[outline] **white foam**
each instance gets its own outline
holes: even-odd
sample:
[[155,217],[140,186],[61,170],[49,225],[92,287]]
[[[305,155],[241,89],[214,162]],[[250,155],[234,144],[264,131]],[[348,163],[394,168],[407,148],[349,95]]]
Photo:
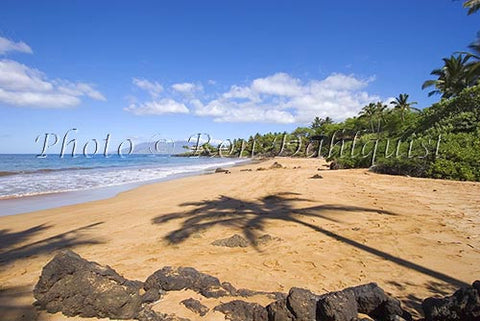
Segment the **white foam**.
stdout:
[[100,168],[84,170],[74,170],[40,173],[22,174],[0,177],[0,199],[64,192],[80,191],[98,188],[118,186],[126,184],[139,183],[164,179],[171,176],[200,172],[221,166],[231,166],[241,162],[245,162],[245,159],[228,160],[224,159],[217,162],[191,165],[175,165],[171,164],[155,167],[130,167]]

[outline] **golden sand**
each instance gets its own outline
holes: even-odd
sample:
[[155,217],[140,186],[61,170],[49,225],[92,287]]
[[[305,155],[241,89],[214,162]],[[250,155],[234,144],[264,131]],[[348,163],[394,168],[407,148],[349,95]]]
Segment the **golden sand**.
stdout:
[[[143,186],[109,199],[19,215],[0,217],[0,314],[2,320],[89,320],[82,318],[67,318],[62,315],[36,311],[31,305],[34,301],[32,290],[39,277],[42,268],[60,249],[67,248],[74,250],[86,259],[110,266],[129,279],[145,280],[150,274],[164,266],[190,266],[229,282],[238,288],[286,292],[294,286],[307,288],[318,294],[368,282],[376,282],[388,292],[400,299],[405,307],[415,314],[423,297],[450,293],[456,288],[480,278],[480,183],[398,177],[374,174],[364,170],[328,171],[320,159],[278,159],[232,168],[230,174],[203,175]],[[229,298],[205,299],[190,291],[171,292],[156,305],[154,309],[196,320],[223,320],[223,314],[211,311],[202,319],[178,303],[192,296],[211,308]],[[267,233],[277,239],[257,247],[229,248],[210,245],[215,240],[239,234],[250,240]],[[287,168],[256,171],[258,167],[269,168],[275,160]],[[270,300],[259,296],[248,299],[266,305]],[[324,179],[310,179],[314,174],[321,174]]]

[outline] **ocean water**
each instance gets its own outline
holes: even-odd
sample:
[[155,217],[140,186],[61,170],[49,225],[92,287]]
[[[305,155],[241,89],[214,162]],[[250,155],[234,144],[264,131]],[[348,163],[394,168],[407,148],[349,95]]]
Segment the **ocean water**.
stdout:
[[245,159],[172,157],[168,155],[132,155],[121,157],[117,155],[112,155],[107,158],[100,155],[90,158],[80,156],[76,158],[68,157],[49,156],[45,158],[38,158],[34,155],[14,155],[0,154],[0,201],[13,198],[64,192],[85,191],[118,186],[140,184],[172,178],[178,176],[200,173],[222,166],[231,166],[237,163],[246,161]]

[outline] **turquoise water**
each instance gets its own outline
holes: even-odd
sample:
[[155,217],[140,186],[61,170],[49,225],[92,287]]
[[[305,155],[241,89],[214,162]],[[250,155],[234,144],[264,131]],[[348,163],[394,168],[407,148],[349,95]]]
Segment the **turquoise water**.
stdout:
[[49,156],[45,158],[38,158],[34,155],[14,155],[0,154],[0,199],[15,198],[26,196],[65,192],[92,190],[102,188],[143,183],[170,178],[175,176],[199,173],[222,166],[230,166],[243,161],[246,159],[172,157],[168,155],[132,155],[121,157],[113,154],[109,157],[97,156],[90,158],[80,156],[76,158],[68,157]]

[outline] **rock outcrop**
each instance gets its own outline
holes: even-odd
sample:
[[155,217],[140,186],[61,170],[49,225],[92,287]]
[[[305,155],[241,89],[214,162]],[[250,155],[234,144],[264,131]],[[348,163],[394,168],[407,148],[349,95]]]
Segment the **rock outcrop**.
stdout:
[[[390,296],[375,283],[371,283],[319,295],[302,288],[291,288],[288,294],[237,289],[228,282],[221,282],[218,278],[198,271],[190,267],[182,267],[176,268],[167,266],[155,272],[144,282],[127,280],[110,267],[85,260],[75,253],[67,250],[59,253],[43,268],[40,278],[34,289],[35,305],[51,313],[61,312],[67,316],[75,316],[120,319],[136,319],[140,321],[189,321],[174,315],[168,315],[152,310],[151,305],[168,291],[192,290],[207,298],[234,297],[250,297],[256,295],[265,295],[276,300],[265,307],[255,303],[235,300],[215,306],[214,311],[222,312],[229,321],[356,321],[360,314],[367,315],[374,320],[383,321],[412,321],[412,316],[401,307],[400,301]],[[425,313],[425,321],[480,321],[480,281],[475,281],[472,285],[458,290],[453,295],[441,298],[428,298],[424,300],[422,306]],[[191,298],[180,303],[201,317],[206,315],[210,310],[199,301]]]
[[209,312],[209,308],[204,305],[199,301],[195,299],[191,298],[179,302],[182,304],[188,309],[195,313],[200,314],[198,315],[203,316]]
[[43,268],[40,278],[33,291],[37,306],[51,313],[61,312],[67,316],[74,316],[123,319],[136,318],[142,307],[142,297],[140,293],[142,282],[128,280],[124,278],[108,266],[104,267],[96,263],[87,261],[75,253],[67,250],[58,254]]
[[258,246],[265,245],[273,241],[281,241],[282,239],[277,237],[273,237],[269,234],[265,234],[257,238],[252,242],[249,241],[240,235],[235,234],[230,237],[213,241],[211,244],[215,246],[229,247],[232,248],[236,247],[240,247],[244,248],[250,245]]
[[358,315],[358,305],[355,296],[352,291],[341,291],[327,294],[320,297],[317,303],[317,319],[323,320],[338,321],[346,321],[355,320]]
[[240,300],[235,300],[230,302],[221,304],[221,305],[215,307],[213,311],[218,311],[223,313],[228,320],[235,321],[268,321],[268,315],[266,309],[262,306],[256,303],[245,302]]
[[269,317],[269,321],[298,321],[302,320],[341,321],[349,321],[356,320],[359,313],[366,314],[375,319],[384,321],[405,320],[411,320],[411,316],[401,308],[399,301],[389,296],[379,287],[374,283],[370,283],[336,292],[332,292],[321,295],[317,295],[306,289],[292,288],[285,300],[279,300],[270,304],[266,308]]
[[332,161],[329,166],[329,169],[332,170],[337,170],[342,168],[341,166],[338,162],[334,161]]
[[270,167],[270,169],[280,169],[284,168],[284,166],[277,162],[274,162]]
[[425,315],[425,321],[455,321],[459,320],[466,321],[480,321],[480,281],[476,281],[470,286],[457,290],[453,295],[442,298],[437,298],[433,297],[425,299],[422,304]]
[[234,235],[228,238],[216,240],[211,243],[212,245],[216,246],[231,247],[229,248],[238,247],[247,247],[249,246],[249,242],[244,238],[238,234],[234,234]]
[[174,267],[167,266],[153,273],[145,282],[144,288],[147,292],[156,291],[160,294],[164,291],[177,291],[187,289],[192,290],[208,298],[217,298],[231,294],[223,288],[218,278],[209,275],[198,271],[194,268],[188,267],[172,268]]
[[341,292],[352,292],[355,297],[358,307],[358,312],[368,315],[375,319],[385,321],[396,320],[400,317],[406,320],[411,320],[411,315],[401,308],[400,301],[388,295],[375,283],[371,283],[367,284],[345,289]]

